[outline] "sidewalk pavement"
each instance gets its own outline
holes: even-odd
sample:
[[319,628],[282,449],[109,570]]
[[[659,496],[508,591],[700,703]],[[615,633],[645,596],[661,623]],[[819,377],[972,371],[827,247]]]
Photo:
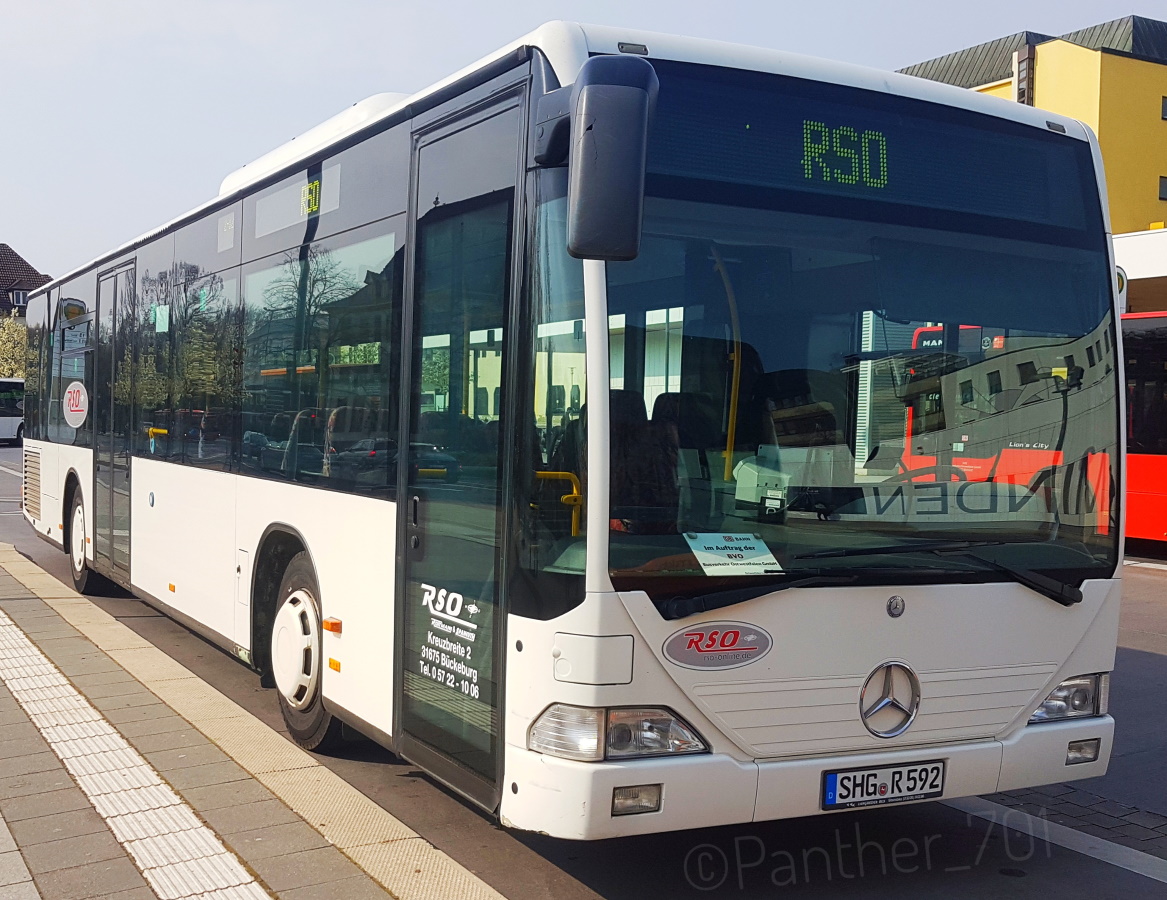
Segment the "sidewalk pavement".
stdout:
[[270,896],[298,900],[397,898],[401,900],[501,900],[500,894],[286,739],[153,646],[5,544],[0,544],[0,900],[83,900],[88,897],[127,900],[264,900]]

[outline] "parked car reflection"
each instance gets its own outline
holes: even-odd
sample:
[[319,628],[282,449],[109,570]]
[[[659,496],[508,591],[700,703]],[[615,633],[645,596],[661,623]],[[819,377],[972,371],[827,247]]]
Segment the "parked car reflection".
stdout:
[[[391,484],[395,482],[399,455],[396,441],[384,438],[369,438],[354,442],[348,449],[330,454],[328,470],[331,477],[344,481],[363,484]],[[457,482],[461,474],[461,465],[455,457],[428,443],[412,442],[409,451],[412,479],[439,479],[449,483]]]
[[317,477],[322,475],[324,455],[321,449],[313,445],[290,441],[269,442],[262,446],[259,452],[260,466],[266,471],[281,473],[285,476],[299,480],[304,477]]

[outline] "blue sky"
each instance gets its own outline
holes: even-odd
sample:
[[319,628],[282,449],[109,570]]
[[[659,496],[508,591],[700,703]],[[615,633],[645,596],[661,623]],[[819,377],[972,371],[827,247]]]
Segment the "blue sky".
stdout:
[[1133,13],[1167,20],[1167,0],[1116,6],[1113,0],[992,0],[963,4],[918,0],[818,0],[814,2],[710,0],[545,0],[408,2],[385,0],[8,0],[1,15],[5,45],[0,55],[0,112],[7,126],[0,131],[0,242],[8,243],[40,270],[57,276],[211,198],[226,174],[368,95],[385,91],[412,92],[451,73],[546,21],[558,18],[661,31],[764,46],[892,69],[1024,29],[1057,34]]

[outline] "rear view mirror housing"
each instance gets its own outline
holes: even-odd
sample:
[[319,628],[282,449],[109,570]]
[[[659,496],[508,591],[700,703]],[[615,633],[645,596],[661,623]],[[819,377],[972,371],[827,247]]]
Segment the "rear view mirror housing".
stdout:
[[571,90],[567,237],[568,251],[574,258],[622,261],[635,259],[640,248],[648,135],[659,86],[655,70],[646,60],[635,56],[595,56],[585,62]]

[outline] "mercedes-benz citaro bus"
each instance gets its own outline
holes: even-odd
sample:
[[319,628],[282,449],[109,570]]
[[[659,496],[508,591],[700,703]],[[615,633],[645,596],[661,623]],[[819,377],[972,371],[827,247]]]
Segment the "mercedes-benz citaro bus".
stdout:
[[[78,590],[100,576],[120,584],[251,665],[273,691],[296,742],[322,752],[341,738],[342,723],[380,742],[513,828],[587,840],[984,793],[1103,775],[1113,746],[1107,699],[1118,625],[1122,439],[1114,278],[1097,141],[1077,120],[926,81],[773,51],[621,29],[551,23],[419,94],[375,96],[226,178],[215,199],[48,285],[30,301],[25,513],[36,532],[68,553]],[[1081,375],[1087,346],[1106,360],[1106,376]]]

